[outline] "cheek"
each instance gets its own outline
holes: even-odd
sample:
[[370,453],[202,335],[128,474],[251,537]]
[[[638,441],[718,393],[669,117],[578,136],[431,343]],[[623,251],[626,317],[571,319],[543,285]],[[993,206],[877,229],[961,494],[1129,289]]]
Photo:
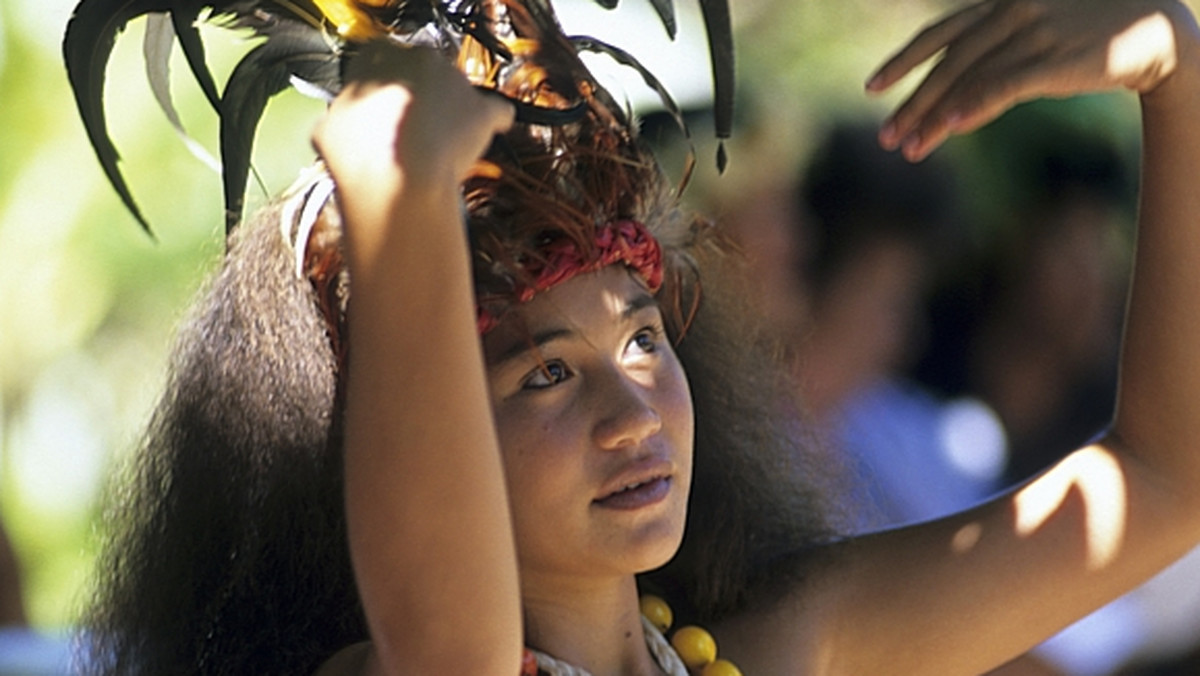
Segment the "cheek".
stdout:
[[538,566],[554,560],[566,539],[577,529],[582,496],[587,497],[581,488],[577,454],[578,441],[573,441],[569,416],[544,414],[532,415],[497,409],[497,428],[509,499],[509,506],[518,556],[521,566]]
[[690,469],[694,440],[694,414],[689,384],[681,365],[673,359],[673,367],[661,382],[664,394],[661,411],[672,441],[677,447],[677,453],[686,458],[687,465]]
[[572,427],[572,418],[560,412],[542,410],[534,412],[513,405],[496,407],[496,426],[506,478],[514,511],[519,512],[521,507],[527,506],[531,509],[539,509],[554,501],[558,493],[562,492],[563,479],[569,475],[565,464],[570,460],[570,439],[578,434]]

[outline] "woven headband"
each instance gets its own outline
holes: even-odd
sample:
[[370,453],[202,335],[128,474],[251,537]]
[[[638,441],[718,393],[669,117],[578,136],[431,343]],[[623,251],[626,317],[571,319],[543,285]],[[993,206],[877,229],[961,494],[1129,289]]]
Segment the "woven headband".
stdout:
[[[537,294],[567,281],[580,274],[597,271],[615,263],[622,263],[642,277],[651,292],[655,292],[661,287],[663,279],[662,251],[658,242],[642,223],[632,220],[620,220],[597,227],[595,246],[589,251],[582,251],[575,241],[563,237],[540,248],[541,257],[524,265],[529,280],[517,282],[510,296],[517,303],[527,303]],[[477,328],[481,336],[499,324],[499,319],[486,309],[484,302],[477,304]]]
[[[597,228],[594,246],[584,252],[573,239],[561,237],[538,248],[540,256],[523,264],[525,278],[517,281],[512,290],[505,298],[517,303],[527,303],[538,294],[582,274],[597,271],[617,263],[623,264],[640,276],[652,293],[658,291],[663,281],[663,258],[660,244],[643,224],[634,220],[625,219],[607,223]],[[310,236],[323,210],[335,193],[335,187],[330,176],[319,167],[308,172],[289,190],[282,209],[280,226],[285,239],[291,243],[295,252],[295,267],[298,277],[307,277],[305,264]],[[480,299],[477,305],[477,331],[482,336],[494,328],[501,319],[485,307],[487,299]],[[329,322],[330,308],[323,308]]]

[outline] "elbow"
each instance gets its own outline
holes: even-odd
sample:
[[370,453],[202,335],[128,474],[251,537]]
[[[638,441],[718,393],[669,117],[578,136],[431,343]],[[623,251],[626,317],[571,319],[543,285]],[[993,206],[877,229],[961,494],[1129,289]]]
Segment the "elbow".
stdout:
[[1097,438],[1093,445],[1101,446],[1118,459],[1130,482],[1149,488],[1138,493],[1153,497],[1154,502],[1176,507],[1180,513],[1190,516],[1200,533],[1200,493],[1194,489],[1200,479],[1200,449],[1196,448],[1197,436],[1179,432],[1150,429],[1144,423],[1130,424],[1119,414],[1104,433]]

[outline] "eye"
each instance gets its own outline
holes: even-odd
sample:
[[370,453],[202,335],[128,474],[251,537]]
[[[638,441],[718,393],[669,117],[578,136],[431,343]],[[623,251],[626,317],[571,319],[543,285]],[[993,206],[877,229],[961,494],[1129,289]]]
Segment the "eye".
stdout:
[[663,332],[660,327],[652,326],[647,326],[642,329],[631,339],[629,347],[643,353],[650,354],[658,351]]
[[522,383],[522,389],[537,390],[551,387],[569,379],[572,375],[571,371],[560,361],[551,361],[543,364],[526,376]]

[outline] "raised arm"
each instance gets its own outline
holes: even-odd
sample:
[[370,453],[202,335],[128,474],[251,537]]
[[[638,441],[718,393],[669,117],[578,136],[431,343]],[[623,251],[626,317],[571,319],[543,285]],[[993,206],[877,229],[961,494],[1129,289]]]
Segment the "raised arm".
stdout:
[[513,114],[506,104],[474,91],[460,74],[434,52],[376,44],[366,48],[352,63],[348,84],[314,134],[314,141],[337,184],[353,291],[349,313],[351,344],[346,403],[346,501],[352,559],[374,646],[367,670],[372,673],[516,674],[520,668],[521,632],[517,574],[508,507],[477,335],[466,236],[459,209],[459,181],[495,133],[507,127]]
[[881,92],[922,62],[941,54],[937,64],[881,131],[881,142],[918,161],[951,134],[974,130],[1021,100],[1118,88],[1132,89],[1141,97],[1144,129],[1143,183],[1136,262],[1122,358],[1119,402],[1110,434],[1076,452],[1032,482],[971,511],[936,522],[864,537],[841,544],[821,578],[769,614],[748,615],[730,623],[722,650],[743,649],[735,658],[750,673],[895,674],[979,674],[999,665],[1134,586],[1200,542],[1200,346],[1200,191],[1194,183],[1200,175],[1200,40],[1192,15],[1182,4],[1162,0],[1009,0],[974,4],[922,32],[881,69],[867,87]]

